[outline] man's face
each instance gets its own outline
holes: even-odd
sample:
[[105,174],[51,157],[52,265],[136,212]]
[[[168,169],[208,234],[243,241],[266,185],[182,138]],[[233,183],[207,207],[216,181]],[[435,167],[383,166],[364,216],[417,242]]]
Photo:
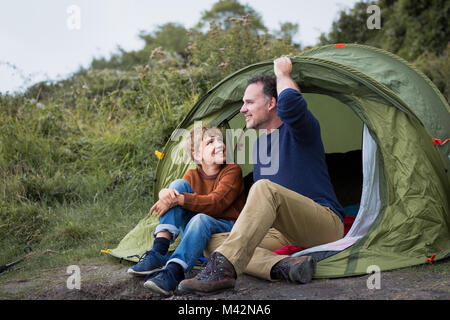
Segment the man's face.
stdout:
[[247,129],[265,129],[266,124],[270,118],[269,107],[271,99],[266,96],[263,92],[263,83],[258,82],[248,86],[244,94],[243,101],[243,105],[239,111],[244,114],[246,122]]

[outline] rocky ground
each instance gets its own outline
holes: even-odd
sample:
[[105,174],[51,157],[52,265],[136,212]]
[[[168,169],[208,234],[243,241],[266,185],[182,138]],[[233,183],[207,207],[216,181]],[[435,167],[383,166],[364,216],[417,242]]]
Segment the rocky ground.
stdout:
[[[370,275],[333,279],[315,279],[310,284],[300,285],[283,282],[269,282],[245,275],[239,277],[235,289],[207,296],[201,296],[193,294],[185,295],[176,294],[170,298],[160,296],[151,292],[143,286],[143,279],[130,276],[125,272],[131,264],[127,262],[120,263],[113,259],[105,259],[104,263],[85,264],[79,266],[80,276],[80,288],[69,289],[71,281],[67,268],[60,268],[42,271],[39,275],[23,278],[16,278],[5,281],[0,280],[0,299],[5,300],[101,300],[448,300],[450,296],[450,277],[449,272],[436,271],[425,266],[382,272],[380,274],[379,288],[369,288],[368,283],[375,283],[369,279]],[[450,265],[448,261],[444,263],[444,270]]]

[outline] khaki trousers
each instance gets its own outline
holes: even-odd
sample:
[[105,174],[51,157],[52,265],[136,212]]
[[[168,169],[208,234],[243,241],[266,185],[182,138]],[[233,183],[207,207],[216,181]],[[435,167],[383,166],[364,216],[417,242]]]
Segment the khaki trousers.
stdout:
[[224,255],[233,265],[237,274],[246,273],[264,279],[271,280],[270,271],[275,264],[288,256],[275,254],[273,251],[287,245],[310,247],[338,240],[343,237],[344,227],[342,222],[332,210],[318,204],[312,200],[266,179],[256,181],[251,188],[245,205],[231,232],[213,235],[205,251],[206,257],[215,250]]

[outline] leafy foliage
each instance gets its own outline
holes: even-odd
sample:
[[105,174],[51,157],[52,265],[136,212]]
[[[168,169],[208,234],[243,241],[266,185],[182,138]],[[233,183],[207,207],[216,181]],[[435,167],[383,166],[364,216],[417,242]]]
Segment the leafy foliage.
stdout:
[[197,33],[193,34],[193,41],[189,48],[190,60],[193,64],[201,67],[205,75],[210,79],[208,85],[211,86],[233,72],[253,63],[270,59],[285,54],[294,54],[299,51],[291,44],[290,40],[280,39],[274,39],[274,37],[268,34],[259,36],[252,32],[250,19],[247,17],[229,19],[233,22],[228,30],[222,29],[218,24],[212,23],[209,31],[205,33]]
[[[349,10],[342,10],[337,20],[333,22],[331,30],[327,35],[322,34],[320,40],[321,44],[338,43],[358,43],[376,46],[401,56],[407,60],[413,61],[425,51],[441,55],[445,49],[450,38],[450,28],[448,20],[450,13],[450,2],[443,0],[436,0],[430,1],[424,0],[418,1],[400,0],[396,1],[388,0],[379,0],[366,2],[362,1],[356,3],[354,7]],[[381,29],[367,29],[366,22],[370,15],[367,11],[368,5],[376,4],[380,9]]]
[[267,27],[263,23],[261,16],[253,8],[248,5],[243,5],[237,0],[220,0],[214,4],[211,9],[203,12],[200,22],[198,23],[198,27],[202,27],[206,24],[213,22],[217,25],[223,26],[225,30],[229,30],[233,24],[231,18],[238,18],[245,17],[249,18],[249,29],[256,34],[268,32]]
[[[372,4],[378,4],[374,1],[368,2],[361,1],[356,3],[354,7],[348,10],[342,10],[339,14],[339,18],[332,23],[331,31],[327,34],[322,33],[319,40],[321,45],[337,43],[357,43],[370,45],[380,47],[378,38],[381,34],[380,30],[374,29],[368,29],[366,26],[366,22],[369,16],[366,11],[368,6]],[[381,11],[382,23],[386,19],[384,10]],[[383,24],[381,28],[385,28]]]
[[428,76],[442,93],[447,100],[450,101],[450,42],[442,55],[437,55],[433,53],[426,51],[418,57],[414,63],[418,68]]
[[[328,34],[322,33],[320,37],[320,44],[343,43],[358,43],[378,47],[394,53],[415,64],[437,84],[438,88],[443,92],[449,101],[447,93],[450,89],[448,74],[443,70],[448,70],[448,45],[450,37],[450,27],[449,23],[450,9],[450,1],[436,0],[431,1],[425,0],[416,1],[402,0],[380,0],[376,1],[358,1],[353,8],[341,11],[337,20],[333,22],[331,30]],[[366,22],[370,15],[367,11],[367,7],[373,4],[377,5],[381,11],[381,29],[367,29]]]

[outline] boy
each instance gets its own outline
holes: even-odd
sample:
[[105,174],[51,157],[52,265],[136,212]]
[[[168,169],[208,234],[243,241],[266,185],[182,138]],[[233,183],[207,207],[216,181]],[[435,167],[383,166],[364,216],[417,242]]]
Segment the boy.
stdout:
[[[188,170],[182,179],[175,180],[167,189],[162,189],[159,194],[159,200],[150,208],[150,214],[156,212],[160,220],[154,231],[155,238],[153,248],[145,253],[145,257],[137,264],[129,269],[128,273],[135,275],[147,275],[144,286],[158,293],[168,296],[172,293],[201,256],[209,241],[212,234],[217,233],[230,232],[245,203],[242,173],[239,164],[225,164],[225,148],[220,130],[214,127],[204,126],[191,130],[186,146],[191,157],[199,166],[195,169]],[[182,241],[169,258],[168,252],[169,246],[176,238],[182,232]]]

